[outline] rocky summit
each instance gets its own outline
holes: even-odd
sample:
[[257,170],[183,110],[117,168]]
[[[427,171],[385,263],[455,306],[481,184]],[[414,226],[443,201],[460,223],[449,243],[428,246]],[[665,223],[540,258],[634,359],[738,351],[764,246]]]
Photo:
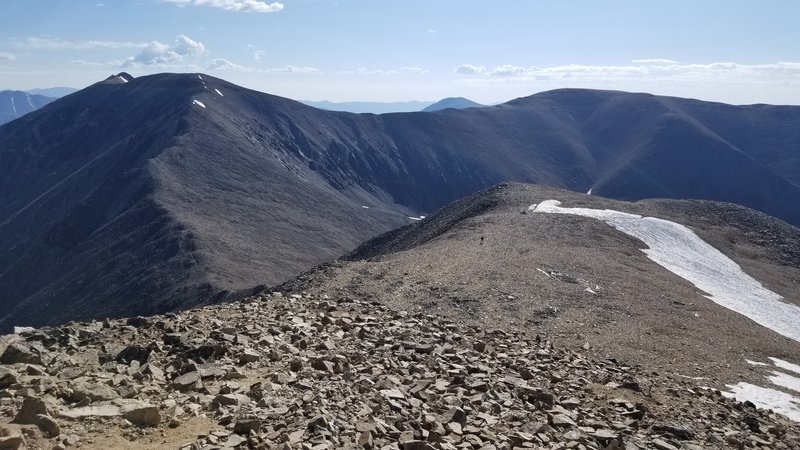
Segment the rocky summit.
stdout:
[[558,348],[548,337],[481,328],[432,315],[400,311],[338,293],[333,296],[271,293],[232,303],[158,316],[75,323],[56,328],[21,329],[0,339],[0,448],[59,449],[71,448],[290,449],[502,449],[523,448],[632,450],[639,449],[800,448],[800,425],[777,414],[732,400],[699,381],[628,365],[615,359],[595,359],[580,351]]

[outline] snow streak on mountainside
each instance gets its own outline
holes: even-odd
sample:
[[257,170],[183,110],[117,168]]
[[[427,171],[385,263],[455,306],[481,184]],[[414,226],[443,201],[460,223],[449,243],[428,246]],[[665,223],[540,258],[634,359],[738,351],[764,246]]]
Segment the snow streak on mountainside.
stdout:
[[542,213],[570,214],[594,218],[603,221],[617,229],[644,242],[649,248],[641,250],[653,261],[694,284],[697,288],[707,293],[706,297],[719,304],[749,318],[755,322],[789,338],[800,341],[800,308],[783,301],[781,296],[763,287],[761,283],[745,273],[740,266],[697,236],[692,230],[675,222],[616,211],[584,208],[563,208],[558,200],[547,200],[530,207],[531,211]]

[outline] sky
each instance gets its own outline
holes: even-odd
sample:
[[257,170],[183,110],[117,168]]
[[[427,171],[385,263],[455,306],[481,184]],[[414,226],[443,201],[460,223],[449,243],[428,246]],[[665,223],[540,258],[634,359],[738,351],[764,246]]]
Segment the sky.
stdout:
[[123,70],[135,76],[164,72],[203,72],[252,89],[301,100],[358,101],[431,101],[459,95],[488,105],[556,88],[573,87],[634,91],[735,103],[800,104],[800,2],[793,0],[602,0],[492,0],[143,0],[0,0],[0,90],[65,86],[81,88]]

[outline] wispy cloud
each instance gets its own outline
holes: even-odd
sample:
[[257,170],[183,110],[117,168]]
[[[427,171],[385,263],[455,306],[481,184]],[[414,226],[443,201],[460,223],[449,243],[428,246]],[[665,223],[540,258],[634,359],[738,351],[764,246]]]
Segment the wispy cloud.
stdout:
[[16,57],[14,54],[5,52],[0,52],[0,61],[12,61],[16,59]]
[[478,66],[466,64],[459,66],[453,72],[457,74],[467,75],[471,75],[484,73],[486,69],[484,66]]
[[252,59],[255,61],[260,61],[264,56],[267,52],[267,50],[262,49],[257,46],[252,44],[248,44],[248,49],[249,49],[253,52]]
[[175,4],[182,7],[187,6],[203,6],[219,8],[227,11],[242,12],[270,13],[282,10],[285,6],[281,3],[277,2],[270,3],[256,0],[161,0],[162,2]]
[[212,71],[232,71],[258,73],[284,73],[305,74],[320,73],[319,69],[313,67],[309,67],[289,65],[277,68],[254,68],[241,65],[224,58],[218,58],[209,62],[207,66],[207,70]]
[[425,74],[429,73],[429,70],[420,67],[408,66],[404,66],[398,69],[377,69],[359,68],[355,70],[347,70],[339,71],[338,74],[349,75],[398,75],[404,73],[408,73]]
[[494,79],[497,83],[503,80],[522,82],[557,82],[578,85],[583,83],[652,82],[684,83],[689,82],[750,83],[762,84],[773,83],[800,85],[800,62],[781,62],[762,64],[743,64],[732,62],[716,62],[705,64],[688,64],[666,59],[641,59],[632,61],[630,65],[584,65],[576,64],[542,67],[525,67],[510,65],[503,65],[488,69],[482,66],[462,65],[453,70],[455,74],[468,76],[467,79],[488,81]]
[[181,63],[185,57],[196,57],[201,56],[206,52],[206,48],[201,42],[195,41],[184,35],[178,35],[173,44],[165,44],[158,41],[153,41],[145,45],[138,54],[125,60],[122,65],[123,67],[134,66],[149,66]]
[[503,65],[496,67],[489,72],[489,75],[493,76],[508,77],[516,77],[521,76],[525,74],[527,70],[523,67],[511,65]]
[[667,59],[652,58],[654,59],[635,59],[631,61],[635,64],[650,65],[671,65],[679,63],[675,60]]
[[95,67],[112,67],[117,66],[121,63],[117,62],[95,62],[78,59],[79,60],[73,60],[69,61],[70,64],[78,66]]
[[23,40],[13,44],[16,46],[22,48],[41,50],[88,50],[111,49],[117,49],[140,48],[145,47],[147,43],[130,42],[120,41],[88,40],[82,41],[72,41],[43,37],[28,37]]

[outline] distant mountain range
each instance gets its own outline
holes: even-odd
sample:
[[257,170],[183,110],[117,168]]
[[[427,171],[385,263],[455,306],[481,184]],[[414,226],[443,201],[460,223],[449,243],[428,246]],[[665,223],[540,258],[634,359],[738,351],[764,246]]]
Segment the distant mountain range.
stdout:
[[0,301],[0,330],[14,325],[56,323],[72,319],[153,313],[233,298],[259,285],[279,283],[310,267],[341,255],[369,237],[408,223],[456,199],[506,180],[533,182],[623,199],[660,197],[710,199],[743,204],[800,225],[800,107],[759,105],[737,106],[622,92],[569,89],[546,92],[490,107],[379,115],[357,115],[316,109],[291,100],[255,92],[203,74],[162,74],[138,78],[111,77],[0,127],[0,198]]
[[79,90],[74,88],[68,87],[52,87],[50,88],[40,88],[27,90],[26,92],[36,95],[40,95],[53,98],[60,98],[70,94],[78,91]]
[[340,102],[318,101],[303,101],[302,103],[317,108],[332,111],[336,111],[358,113],[371,113],[376,114],[425,111],[427,112],[450,108],[459,109],[463,108],[484,106],[461,97],[455,98],[447,98],[434,103],[429,101],[389,102]]
[[379,114],[401,112],[417,112],[431,105],[430,101],[387,102],[341,102],[319,101],[301,101],[305,104],[320,109],[334,111],[357,113],[366,113]]
[[21,91],[15,91],[8,90],[4,91],[0,91],[0,125],[12,121],[49,103],[55,100],[55,98],[32,94]]

